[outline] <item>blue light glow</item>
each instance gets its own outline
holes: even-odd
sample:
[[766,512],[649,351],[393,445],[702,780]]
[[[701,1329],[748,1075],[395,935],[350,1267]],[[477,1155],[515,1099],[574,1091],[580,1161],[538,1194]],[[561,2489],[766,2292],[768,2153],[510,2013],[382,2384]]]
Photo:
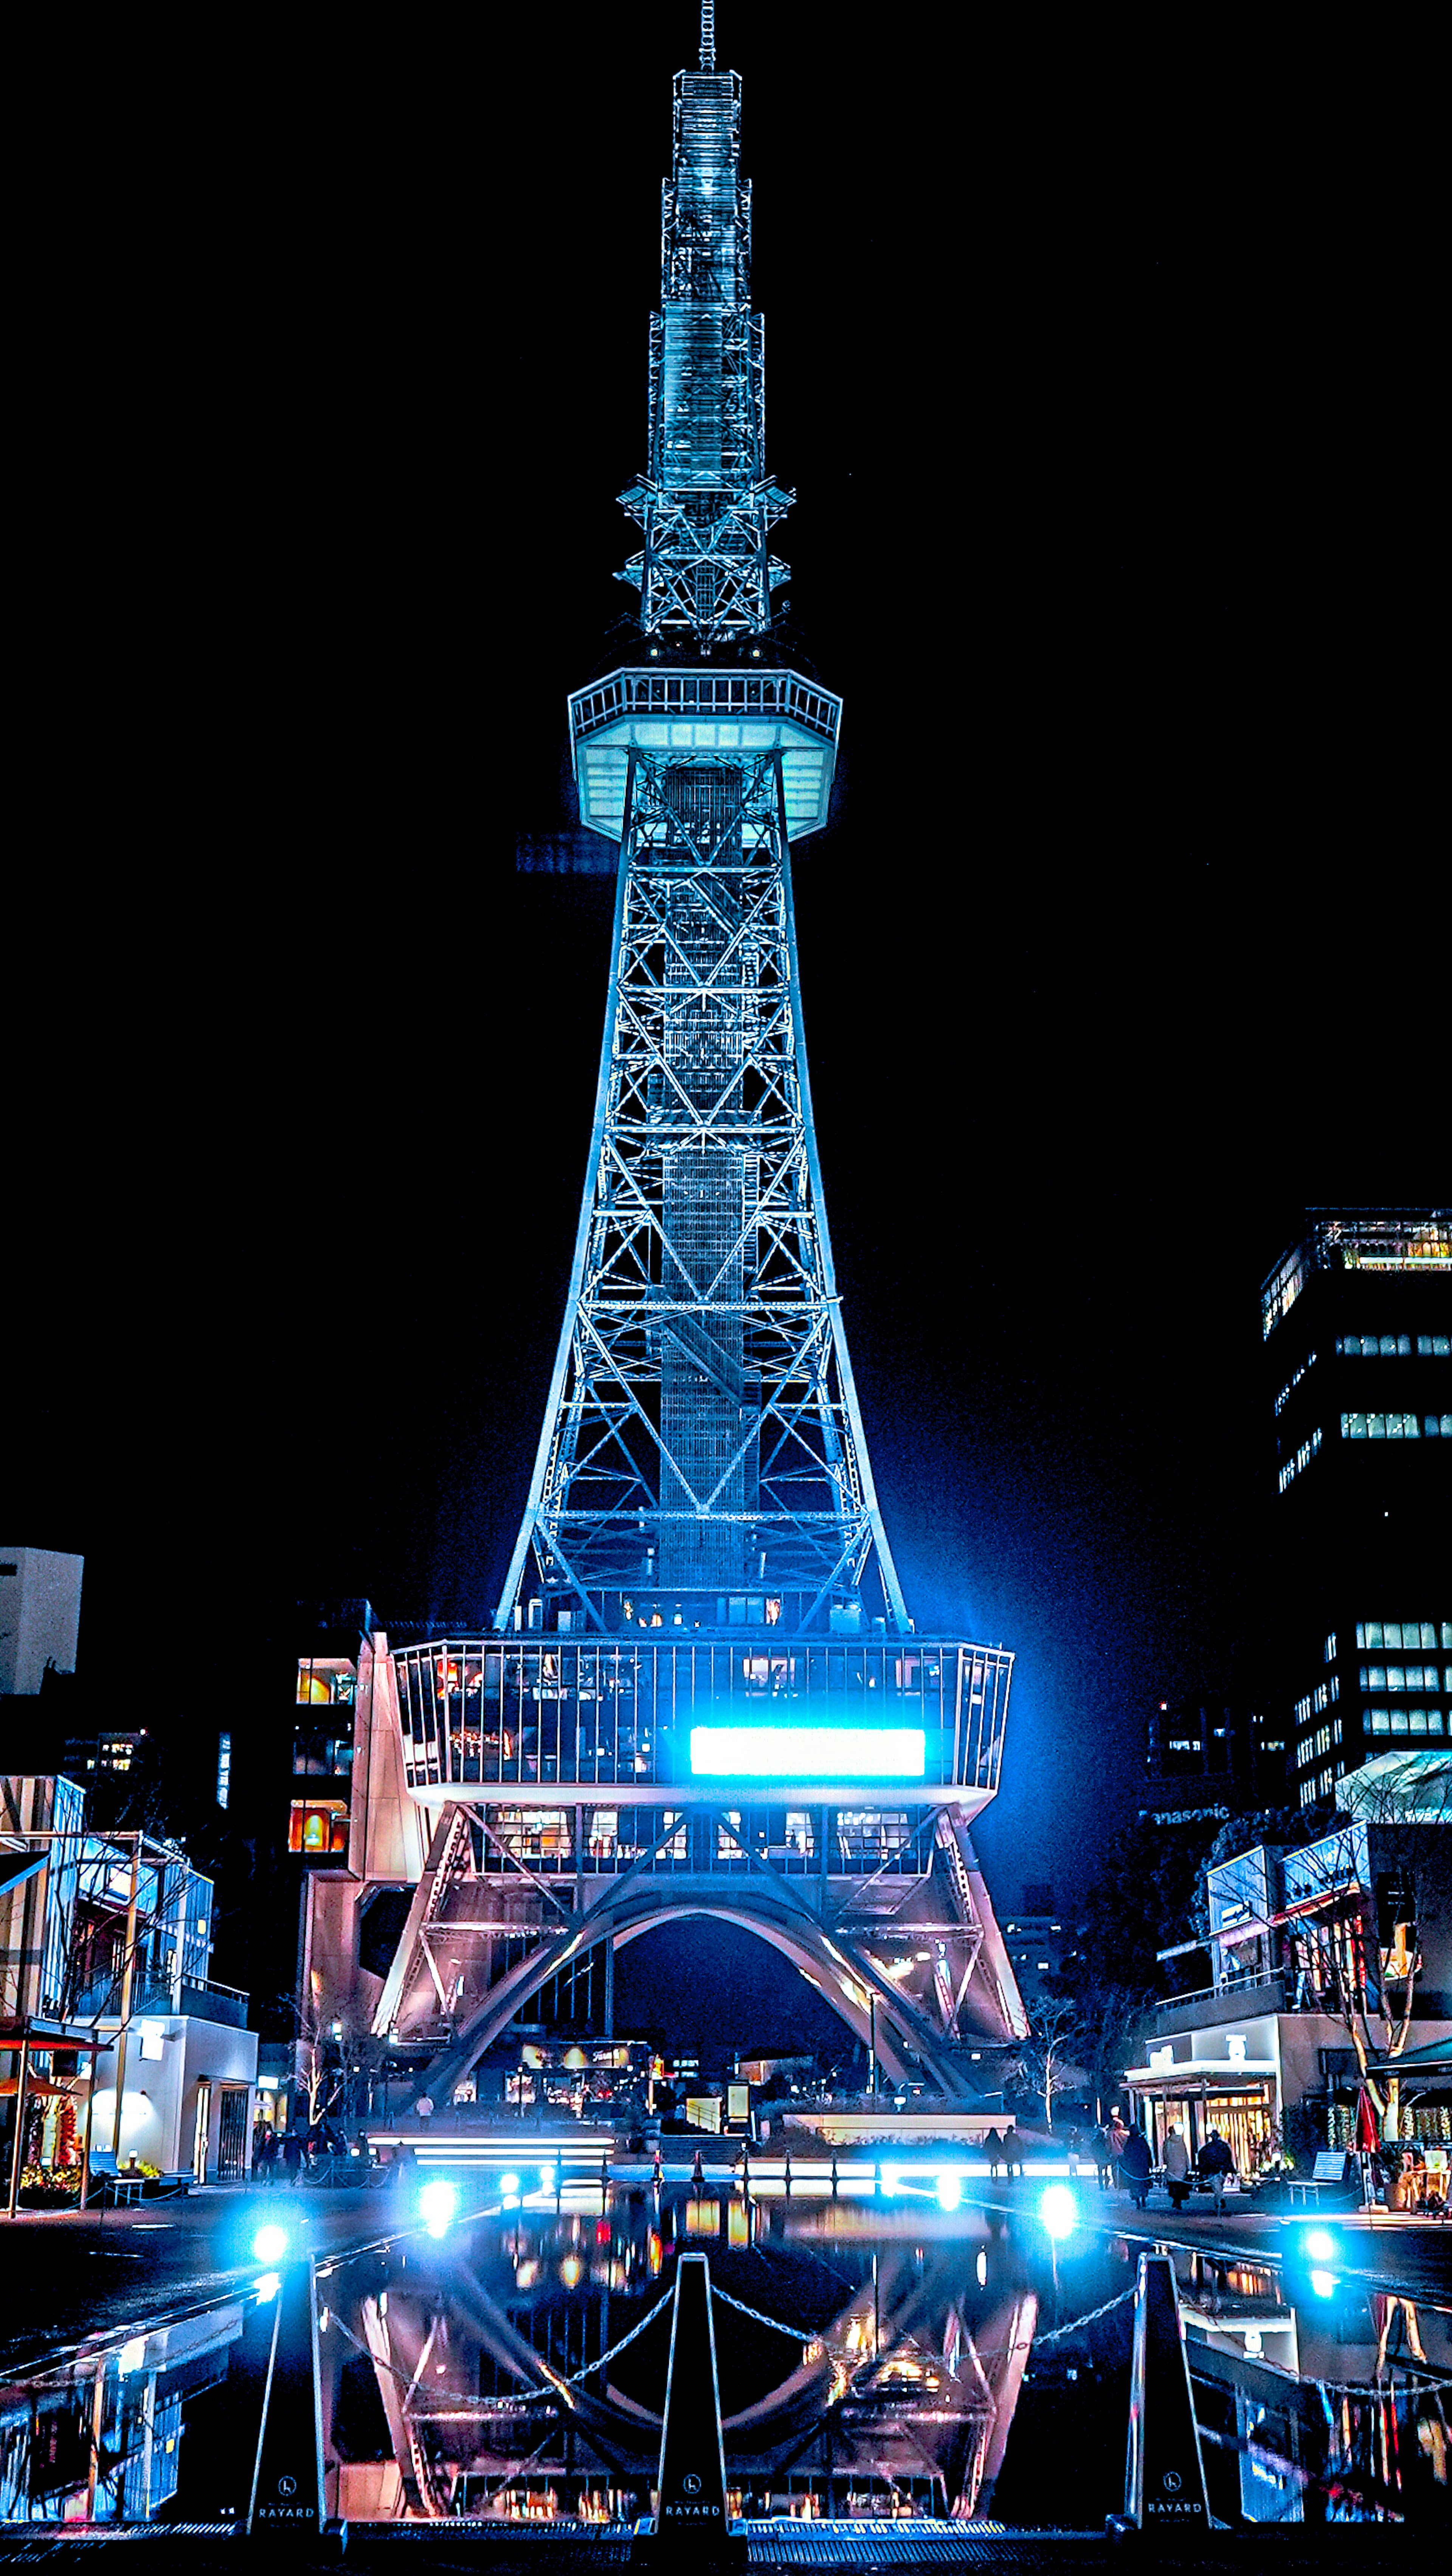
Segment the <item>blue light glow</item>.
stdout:
[[555,2170],[550,2167],[540,2167],[539,2182],[541,2190],[548,2192],[557,2189],[557,2176]]
[[922,1779],[925,1771],[925,1735],[922,1729],[791,1727],[761,1726],[696,1726],[691,1729],[691,1770],[695,1776],[808,1778],[883,1777]]
[[1077,2203],[1073,2192],[1064,2184],[1053,2184],[1046,2189],[1040,2201],[1039,2214],[1044,2225],[1051,2237],[1061,2240],[1072,2233],[1078,2221]]
[[1327,2270],[1317,2269],[1310,2273],[1310,2285],[1313,2292],[1320,2299],[1328,2300],[1334,2297],[1337,2285],[1335,2276]]
[[445,2180],[435,2179],[426,2184],[419,2195],[419,2208],[431,2235],[438,2237],[445,2233],[457,2209],[458,2197],[454,2186]]
[[510,2171],[500,2175],[500,2190],[507,2197],[518,2197],[520,2190],[520,2178],[517,2173]]
[[1336,2241],[1328,2230],[1316,2229],[1307,2232],[1303,2239],[1305,2252],[1314,2260],[1322,2263],[1334,2259],[1336,2251]]
[[961,2205],[962,2193],[961,2179],[956,2173],[944,2173],[939,2176],[937,2184],[937,2197],[940,2207],[945,2211],[954,2211]]
[[265,2224],[257,2230],[253,2238],[252,2249],[254,2258],[265,2265],[274,2263],[286,2253],[289,2243],[289,2234],[285,2227],[275,2224]]

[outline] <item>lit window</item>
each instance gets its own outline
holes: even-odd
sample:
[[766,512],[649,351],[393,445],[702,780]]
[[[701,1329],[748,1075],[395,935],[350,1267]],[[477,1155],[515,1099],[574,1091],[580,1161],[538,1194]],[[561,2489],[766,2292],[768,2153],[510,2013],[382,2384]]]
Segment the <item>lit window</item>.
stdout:
[[293,1800],[291,1804],[289,1824],[289,1850],[313,1856],[346,1853],[348,1846],[348,1808],[342,1801]]
[[1328,1634],[1324,1642],[1323,1659],[1328,1665],[1336,1661],[1337,1649],[1337,1638],[1335,1632]]

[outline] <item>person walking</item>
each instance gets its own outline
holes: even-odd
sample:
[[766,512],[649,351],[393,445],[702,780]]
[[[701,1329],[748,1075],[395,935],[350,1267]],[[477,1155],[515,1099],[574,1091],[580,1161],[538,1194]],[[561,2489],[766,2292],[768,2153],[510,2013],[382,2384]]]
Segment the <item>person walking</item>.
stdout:
[[1211,2183],[1214,2193],[1215,2214],[1223,2214],[1226,2179],[1234,2170],[1233,2160],[1228,2146],[1217,2129],[1212,2129],[1199,2155],[1198,2170],[1200,2176]]
[[255,2164],[264,2187],[271,2187],[275,2182],[279,2143],[277,2134],[270,2124],[265,2124],[255,2158]]
[[1190,2190],[1190,2161],[1187,2144],[1177,2123],[1172,2126],[1166,2139],[1162,2161],[1166,2187],[1176,2213],[1183,2209]]
[[1125,2129],[1125,2141],[1120,2149],[1120,2174],[1136,2210],[1143,2210],[1154,2165],[1143,2128]]
[[990,2179],[996,2183],[1003,2155],[1004,2143],[1000,2132],[995,2125],[990,2127],[984,2138],[984,2145],[988,2156]]
[[282,2145],[282,2159],[289,2184],[296,2188],[300,2180],[303,2157],[302,2142],[297,2130],[290,2130]]
[[1138,2211],[1144,2209],[1152,2171],[1152,2160],[1148,2142],[1142,2130],[1136,2127],[1127,2132],[1118,2160],[1121,2175]]

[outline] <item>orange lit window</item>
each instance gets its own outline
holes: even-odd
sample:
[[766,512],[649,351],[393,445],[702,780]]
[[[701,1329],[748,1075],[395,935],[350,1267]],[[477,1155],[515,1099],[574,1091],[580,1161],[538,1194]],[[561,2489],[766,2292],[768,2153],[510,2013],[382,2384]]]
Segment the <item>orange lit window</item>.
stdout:
[[290,1851],[311,1856],[345,1854],[348,1847],[348,1808],[342,1801],[311,1801],[295,1800],[291,1803],[288,1842]]

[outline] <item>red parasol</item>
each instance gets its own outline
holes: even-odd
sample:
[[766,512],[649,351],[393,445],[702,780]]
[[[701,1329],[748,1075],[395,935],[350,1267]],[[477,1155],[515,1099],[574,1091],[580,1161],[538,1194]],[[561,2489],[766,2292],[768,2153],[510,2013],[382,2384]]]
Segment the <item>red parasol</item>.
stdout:
[[1363,2083],[1358,2093],[1353,2144],[1357,2152],[1375,2152],[1379,2145],[1379,2130],[1376,2112],[1367,2088]]

